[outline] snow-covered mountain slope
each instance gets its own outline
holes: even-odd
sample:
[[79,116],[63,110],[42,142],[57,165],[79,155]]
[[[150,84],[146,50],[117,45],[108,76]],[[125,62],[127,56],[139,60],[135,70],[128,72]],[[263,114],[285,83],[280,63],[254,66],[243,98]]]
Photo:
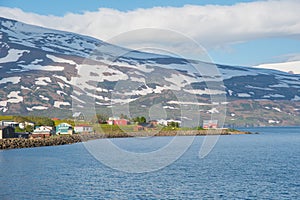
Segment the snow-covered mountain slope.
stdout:
[[272,69],[282,71],[294,74],[300,74],[300,61],[288,61],[290,62],[273,63],[265,64],[261,64],[253,67],[263,68],[270,69]]
[[147,106],[153,101],[160,101],[164,109],[175,110],[181,105],[195,104],[195,98],[198,105],[207,106],[213,104],[212,99],[223,98],[224,102],[240,100],[264,100],[268,101],[281,100],[296,102],[300,100],[300,75],[291,74],[274,70],[234,66],[217,65],[193,60],[188,60],[162,55],[133,51],[120,47],[89,37],[76,34],[43,28],[26,24],[12,20],[0,18],[0,113],[13,114],[48,111],[48,113],[52,110],[70,110],[73,102],[82,107],[86,106],[86,97],[94,98],[96,105],[109,107],[115,104],[124,104],[129,102],[138,103],[142,106]]

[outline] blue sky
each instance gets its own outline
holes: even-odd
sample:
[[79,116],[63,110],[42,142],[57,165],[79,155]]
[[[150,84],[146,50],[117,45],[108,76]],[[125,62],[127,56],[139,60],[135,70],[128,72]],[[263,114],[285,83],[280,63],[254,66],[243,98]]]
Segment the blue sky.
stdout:
[[[185,5],[199,5],[201,6],[210,5],[231,6],[240,3],[255,2],[257,1],[245,0],[200,0],[196,1],[186,0],[177,1],[165,0],[158,0],[146,1],[138,0],[126,1],[108,0],[110,1],[88,0],[85,1],[81,0],[27,0],[0,0],[0,7],[18,8],[27,13],[36,13],[42,16],[46,16],[50,15],[62,17],[69,13],[82,14],[86,11],[94,12],[98,12],[100,8],[108,8],[126,13],[139,9],[139,8],[150,9],[154,7],[162,7],[166,8],[171,7],[175,7],[179,8]],[[229,43],[217,48],[212,45],[205,46],[208,50],[209,55],[212,57],[212,60],[218,63],[236,65],[254,65],[263,63],[282,62],[291,59],[290,56],[300,55],[300,34],[296,33],[295,37],[291,37],[290,34],[278,34],[275,30],[273,35],[268,33],[262,36],[250,36],[242,37],[235,42],[232,38],[231,41],[223,41]],[[33,21],[31,17],[24,21],[27,23],[34,23],[40,26],[41,20]],[[93,33],[89,35],[105,40],[105,35]],[[89,34],[88,32],[84,32],[81,34]],[[194,34],[196,33],[191,33],[192,39]],[[273,26],[278,26],[275,22]],[[21,15],[20,17],[16,19],[22,19]],[[48,26],[46,22],[44,26]],[[217,39],[220,35],[216,35]]]

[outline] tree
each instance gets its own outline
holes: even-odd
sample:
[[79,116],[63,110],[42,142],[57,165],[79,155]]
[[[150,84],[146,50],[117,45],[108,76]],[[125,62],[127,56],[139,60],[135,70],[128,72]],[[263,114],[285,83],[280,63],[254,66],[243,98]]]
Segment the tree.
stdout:
[[169,126],[176,128],[179,128],[179,123],[177,122],[171,121],[173,122],[169,123]]
[[18,116],[14,116],[13,119],[15,121],[21,123],[21,122],[25,122],[26,121],[26,117]]
[[30,121],[35,123],[36,126],[52,126],[52,128],[55,124],[53,120],[49,118],[45,117],[40,117],[32,116],[28,116],[30,117],[26,117],[26,121]]
[[107,121],[108,120],[108,116],[103,114],[96,114],[95,119],[94,118],[93,122],[98,123],[103,123]]
[[143,115],[140,119],[140,123],[146,123],[146,119]]
[[128,119],[128,116],[123,114],[122,112],[120,115],[120,119]]
[[28,132],[33,132],[33,127],[31,125],[27,125],[25,128],[25,131]]
[[143,116],[139,117],[133,118],[133,121],[138,123],[139,124],[146,123],[146,118]]

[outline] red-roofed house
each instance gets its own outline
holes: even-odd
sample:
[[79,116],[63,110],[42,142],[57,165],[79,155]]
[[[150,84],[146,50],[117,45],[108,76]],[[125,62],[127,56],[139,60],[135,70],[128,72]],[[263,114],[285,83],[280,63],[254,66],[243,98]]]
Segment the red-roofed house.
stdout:
[[110,125],[118,125],[123,126],[128,125],[128,120],[124,119],[116,118],[108,118],[110,119],[106,122]]

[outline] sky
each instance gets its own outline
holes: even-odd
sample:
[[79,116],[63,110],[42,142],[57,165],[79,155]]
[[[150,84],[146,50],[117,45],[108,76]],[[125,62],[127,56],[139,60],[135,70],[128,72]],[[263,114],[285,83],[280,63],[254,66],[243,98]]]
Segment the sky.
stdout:
[[[268,0],[264,1],[242,0],[181,0],[176,1],[166,0],[154,0],[150,1],[136,0],[127,1],[107,0],[35,0],[0,0],[0,16],[17,20],[27,23],[91,36],[106,41],[125,32],[138,29],[151,28],[171,30],[192,39],[204,48],[215,63],[245,66],[251,66],[268,63],[300,61],[300,0]],[[170,44],[181,39],[159,35],[145,34],[145,37],[151,37],[162,43]],[[178,46],[183,55],[194,58],[193,49],[188,49]]]

